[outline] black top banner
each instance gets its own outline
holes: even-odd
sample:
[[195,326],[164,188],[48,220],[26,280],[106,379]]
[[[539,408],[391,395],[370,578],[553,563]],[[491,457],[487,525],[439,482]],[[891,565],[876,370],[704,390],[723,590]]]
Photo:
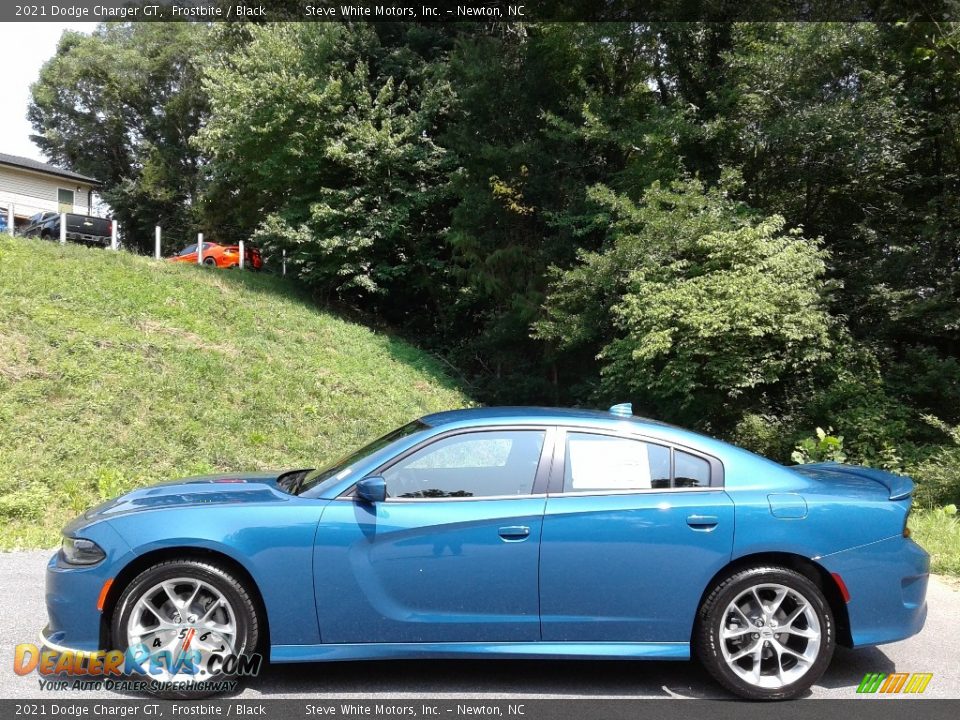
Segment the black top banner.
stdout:
[[907,21],[938,22],[960,20],[960,0],[512,0],[465,0],[457,3],[447,0],[399,0],[392,2],[333,2],[329,0],[264,0],[257,2],[241,0],[72,0],[4,3],[0,7],[0,22],[39,21],[141,22],[145,21],[224,22],[327,21],[394,22],[675,22],[796,21],[890,22]]

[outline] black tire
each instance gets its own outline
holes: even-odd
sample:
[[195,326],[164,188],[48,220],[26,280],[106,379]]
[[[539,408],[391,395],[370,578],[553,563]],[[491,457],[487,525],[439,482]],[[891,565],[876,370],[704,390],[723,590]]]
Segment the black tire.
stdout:
[[216,261],[213,257],[208,257],[203,259],[203,265],[212,267],[216,267]]
[[[134,609],[140,599],[160,582],[177,578],[191,578],[211,585],[228,601],[235,617],[237,636],[235,655],[255,652],[258,647],[260,626],[255,603],[246,587],[229,571],[212,562],[191,559],[163,561],[142,572],[131,581],[119,598],[112,616],[111,633],[114,647],[125,652],[129,646],[126,628]],[[157,691],[152,694],[167,699],[197,699],[214,695],[215,691],[207,690],[180,689],[173,691]],[[214,673],[196,677],[206,683],[216,683],[237,678],[221,671]]]
[[[754,700],[782,700],[794,698],[804,693],[819,679],[830,663],[836,644],[836,627],[831,609],[820,588],[807,577],[793,570],[774,566],[761,566],[741,570],[722,580],[711,590],[699,609],[693,638],[696,655],[709,673],[725,688],[739,697]],[[779,651],[775,650],[774,643],[786,638],[787,634],[776,634],[777,630],[764,627],[742,639],[721,640],[720,633],[729,620],[725,615],[732,602],[751,588],[766,584],[783,586],[805,599],[816,616],[820,628],[819,647],[815,652],[811,646],[804,646],[809,640],[791,637],[785,642],[798,643],[816,654],[804,673],[795,680],[778,687],[762,687],[747,681],[731,668],[723,653],[726,647],[732,658],[741,647],[762,645],[761,673],[765,664],[771,674],[777,667]],[[786,664],[798,661],[789,654],[784,654]],[[760,631],[774,634],[768,642]],[[749,664],[752,670],[752,659],[745,658],[741,663]],[[760,593],[771,593],[771,589],[762,589]],[[737,630],[737,625],[730,625],[728,629]],[[791,595],[788,602],[795,602],[795,597]],[[736,622],[736,615],[729,616]]]

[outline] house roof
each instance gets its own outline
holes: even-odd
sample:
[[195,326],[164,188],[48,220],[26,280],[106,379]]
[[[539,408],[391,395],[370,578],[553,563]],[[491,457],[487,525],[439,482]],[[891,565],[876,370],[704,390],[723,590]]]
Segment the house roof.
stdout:
[[68,170],[63,169],[49,164],[23,157],[0,153],[0,165],[5,165],[79,181],[90,184],[99,185],[100,183],[97,179]]

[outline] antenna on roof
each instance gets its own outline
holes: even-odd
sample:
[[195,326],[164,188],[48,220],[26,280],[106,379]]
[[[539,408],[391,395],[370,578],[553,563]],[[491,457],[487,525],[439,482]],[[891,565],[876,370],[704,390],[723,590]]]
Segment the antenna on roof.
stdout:
[[632,403],[626,402],[628,403],[620,403],[609,408],[608,412],[619,417],[633,417],[633,412]]

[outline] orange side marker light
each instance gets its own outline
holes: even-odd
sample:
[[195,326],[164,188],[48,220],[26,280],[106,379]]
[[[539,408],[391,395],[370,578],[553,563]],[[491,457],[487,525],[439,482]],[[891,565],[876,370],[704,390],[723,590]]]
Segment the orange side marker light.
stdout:
[[106,599],[113,582],[112,578],[105,581],[100,591],[96,607],[98,611],[102,612],[105,604]]

